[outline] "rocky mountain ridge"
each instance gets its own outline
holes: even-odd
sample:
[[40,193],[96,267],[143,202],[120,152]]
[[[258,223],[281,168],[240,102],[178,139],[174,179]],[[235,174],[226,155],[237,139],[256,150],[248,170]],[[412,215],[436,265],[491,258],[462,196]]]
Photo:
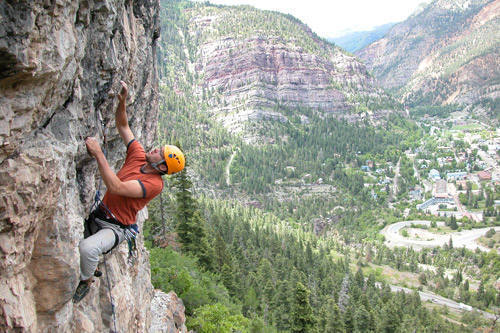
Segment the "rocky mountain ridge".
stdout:
[[[476,110],[482,109],[481,105],[498,99],[499,57],[499,47],[500,1],[480,0],[473,1],[453,0],[435,0],[421,12],[393,27],[385,37],[363,49],[357,53],[378,80],[383,88],[395,90],[404,102],[410,105],[423,104],[458,104],[479,106]],[[490,115],[495,110],[489,109]]]
[[[128,111],[131,127],[136,137],[148,148],[153,144],[158,110],[158,83],[155,57],[156,41],[159,36],[158,17],[159,4],[158,0],[114,1],[63,1],[54,2],[38,1],[0,1],[0,126],[0,255],[0,330],[4,332],[102,332],[114,327],[109,296],[105,279],[97,279],[89,295],[80,303],[74,305],[71,299],[79,280],[79,259],[78,244],[83,235],[83,222],[88,213],[98,186],[98,171],[94,160],[87,154],[83,140],[87,136],[107,137],[106,151],[109,163],[116,171],[121,165],[125,155],[125,148],[114,128],[115,95],[120,86],[119,80],[126,80],[130,87]],[[139,236],[137,258],[129,260],[126,243],[107,256],[108,275],[117,317],[117,329],[121,332],[146,332],[151,324],[150,304],[153,297],[153,290],[150,280],[149,256]],[[144,210],[137,221],[141,224],[148,215]]]
[[249,124],[265,120],[289,121],[283,110],[313,109],[325,114],[354,121],[367,118],[374,121],[384,117],[388,111],[394,109],[394,102],[382,90],[375,87],[375,83],[363,64],[337,47],[319,38],[306,26],[291,16],[273,12],[261,11],[248,6],[226,7],[195,4],[184,12],[188,21],[184,36],[194,74],[198,79],[195,88],[198,94],[208,101],[209,111],[233,133],[247,133]]
[[340,46],[349,52],[355,52],[376,41],[384,36],[390,28],[398,22],[391,22],[393,23],[388,23],[372,28],[374,29],[363,31],[350,31],[336,37],[327,38],[328,40]]

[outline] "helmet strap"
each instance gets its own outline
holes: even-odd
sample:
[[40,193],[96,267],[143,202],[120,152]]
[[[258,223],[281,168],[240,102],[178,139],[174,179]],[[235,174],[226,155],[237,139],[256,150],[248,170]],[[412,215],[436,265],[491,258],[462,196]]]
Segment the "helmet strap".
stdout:
[[161,170],[158,166],[162,164],[165,164],[166,166],[166,161],[164,160],[154,163],[149,164],[154,168],[152,169],[154,169],[160,173],[162,175],[163,175],[167,174],[168,170],[166,171]]

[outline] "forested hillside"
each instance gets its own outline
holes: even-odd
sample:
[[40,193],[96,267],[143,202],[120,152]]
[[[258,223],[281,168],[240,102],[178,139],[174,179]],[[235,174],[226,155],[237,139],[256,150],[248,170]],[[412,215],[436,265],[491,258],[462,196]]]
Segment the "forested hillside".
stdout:
[[[162,1],[159,61],[161,85],[161,114],[158,134],[160,142],[179,142],[187,156],[186,172],[167,181],[173,190],[153,202],[150,208],[151,217],[146,234],[151,248],[153,285],[167,291],[173,288],[185,303],[189,328],[202,332],[352,332],[359,332],[466,331],[485,323],[478,319],[470,328],[446,321],[438,312],[423,305],[417,294],[393,293],[373,265],[384,265],[417,271],[416,267],[400,264],[403,257],[420,264],[421,258],[392,251],[382,244],[378,230],[399,217],[399,211],[389,208],[397,197],[407,195],[412,181],[407,162],[398,163],[406,149],[415,149],[426,130],[403,118],[394,99],[377,88],[364,66],[331,44],[318,38],[303,24],[291,16],[247,7],[227,7],[181,1]],[[383,181],[401,165],[402,172],[397,188]],[[379,170],[379,176],[369,177],[361,168],[373,163]]]

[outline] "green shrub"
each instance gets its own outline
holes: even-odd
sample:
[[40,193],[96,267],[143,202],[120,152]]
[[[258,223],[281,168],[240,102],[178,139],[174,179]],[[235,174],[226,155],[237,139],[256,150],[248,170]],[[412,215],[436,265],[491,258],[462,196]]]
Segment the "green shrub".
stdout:
[[229,333],[237,331],[244,332],[248,332],[249,319],[245,318],[240,314],[235,315],[230,313],[229,309],[220,303],[208,304],[196,309],[192,319],[188,320],[188,326],[197,332],[202,333]]

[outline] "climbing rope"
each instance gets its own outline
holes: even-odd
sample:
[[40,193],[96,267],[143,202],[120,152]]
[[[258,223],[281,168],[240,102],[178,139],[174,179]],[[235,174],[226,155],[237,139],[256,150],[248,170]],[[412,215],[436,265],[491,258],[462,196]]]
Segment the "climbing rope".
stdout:
[[105,272],[107,283],[107,287],[111,305],[112,315],[113,320],[114,330],[110,330],[110,333],[116,333],[118,332],[116,328],[116,321],[115,308],[113,299],[111,291],[110,284],[109,276],[107,267],[106,256],[107,255],[103,254],[103,260],[104,264]]
[[[108,293],[110,300],[112,315],[114,331],[110,329],[110,333],[117,333],[115,308],[114,301],[112,296],[111,287],[111,283],[109,277],[107,266],[106,258],[106,254],[103,252],[103,259],[105,271]],[[102,177],[100,177],[99,184],[97,188],[96,193],[94,199],[94,203],[92,207],[91,211],[100,207],[104,207],[109,214],[112,218],[116,219],[114,215],[102,201],[101,198],[101,194],[100,190],[103,182]],[[105,157],[107,158],[107,149],[106,124],[103,118],[101,113],[97,110],[99,128],[103,138],[103,145],[102,150]]]

